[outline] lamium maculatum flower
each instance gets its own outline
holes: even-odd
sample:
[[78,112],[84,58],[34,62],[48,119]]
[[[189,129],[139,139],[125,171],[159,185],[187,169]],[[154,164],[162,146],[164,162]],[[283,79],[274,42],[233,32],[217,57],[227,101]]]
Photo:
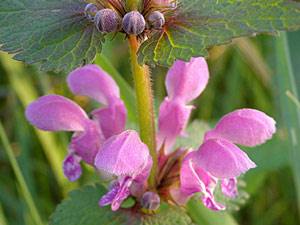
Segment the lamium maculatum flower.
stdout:
[[95,65],[89,65],[76,70],[69,75],[67,80],[70,88],[73,93],[87,96],[108,106],[93,112],[93,120],[89,119],[88,115],[74,102],[64,97],[56,95],[49,95],[41,97],[34,102],[28,105],[25,113],[27,118],[31,124],[42,130],[49,131],[74,131],[71,141],[68,148],[68,154],[63,163],[63,172],[70,181],[76,181],[81,175],[81,170],[80,163],[81,159],[85,162],[93,166],[96,155],[104,141],[111,136],[119,133],[123,131],[126,123],[126,108],[119,95],[119,88],[111,77],[99,67]]
[[222,210],[226,207],[215,201],[213,194],[215,188],[218,180],[221,180],[221,191],[228,197],[234,197],[238,194],[236,184],[236,178],[241,174],[252,168],[256,167],[255,163],[250,160],[246,154],[233,143],[251,146],[263,143],[272,136],[275,131],[275,121],[270,117],[259,111],[251,109],[241,109],[228,114],[222,118],[213,130],[206,132],[204,141],[197,151],[192,152],[186,155],[180,173],[181,189],[183,196],[189,196],[196,192],[203,192],[202,200],[205,206],[214,210]]
[[165,153],[170,153],[171,150],[175,141],[179,135],[185,136],[184,129],[185,128],[193,106],[185,105],[199,96],[205,88],[208,82],[209,76],[208,68],[204,58],[200,57],[201,58],[192,58],[190,62],[176,61],[172,67],[168,71],[166,78],[166,87],[168,95],[164,100],[159,109],[159,131],[157,137],[157,145],[159,149],[164,144]]
[[103,145],[99,151],[95,159],[95,166],[100,176],[105,179],[109,177],[116,180],[112,181],[109,192],[100,199],[99,204],[100,206],[104,206],[110,204],[113,211],[117,210],[120,206],[123,200],[127,198],[130,194],[130,187],[134,181],[143,184],[149,176],[152,163],[152,159],[149,153],[148,147],[141,141],[137,133],[131,129],[118,135],[116,135],[108,139]]
[[159,112],[157,139],[157,164],[158,174],[155,178],[156,186],[151,188],[147,181],[153,164],[147,145],[142,142],[138,134],[132,130],[124,131],[126,120],[126,108],[120,97],[120,91],[112,78],[97,66],[91,65],[80,68],[69,74],[67,81],[72,93],[80,95],[84,95],[104,105],[104,107],[91,112],[92,119],[74,102],[58,95],[43,96],[28,106],[26,110],[27,119],[34,125],[40,129],[48,131],[57,131],[61,130],[74,131],[68,150],[69,152],[63,163],[63,171],[70,181],[74,181],[81,176],[80,160],[93,166],[102,179],[110,182],[107,193],[102,195],[98,204],[102,206],[111,205],[111,210],[116,211],[121,207],[123,201],[130,196],[137,202],[134,209],[155,211],[160,205],[162,201],[180,206],[186,204],[194,193],[202,193],[201,199],[204,205],[213,210],[224,210],[226,206],[218,202],[213,195],[218,184],[223,194],[230,198],[238,196],[237,181],[238,177],[257,165],[235,144],[253,147],[263,143],[272,137],[276,130],[275,121],[264,113],[253,109],[242,109],[236,110],[224,116],[213,129],[206,132],[204,136],[204,141],[196,151],[186,145],[173,150],[174,144],[179,135],[187,136],[185,129],[191,112],[194,107],[188,104],[196,98],[204,91],[209,79],[208,67],[204,58],[199,58],[192,58],[190,62],[175,61],[174,65],[168,71],[165,82],[168,96],[164,99],[160,107]]

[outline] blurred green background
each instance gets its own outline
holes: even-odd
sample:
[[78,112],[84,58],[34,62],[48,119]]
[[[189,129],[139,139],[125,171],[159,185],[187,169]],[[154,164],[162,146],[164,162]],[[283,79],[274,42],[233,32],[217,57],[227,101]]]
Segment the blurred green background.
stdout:
[[[244,189],[251,197],[236,211],[231,212],[238,224],[252,225],[299,224],[299,210],[297,202],[299,198],[300,161],[299,152],[300,132],[299,107],[286,95],[286,91],[291,91],[294,97],[298,97],[300,93],[295,93],[295,87],[300,88],[300,32],[284,33],[277,37],[262,35],[256,37],[236,39],[231,45],[215,47],[210,50],[210,56],[208,60],[210,72],[210,81],[204,93],[196,100],[192,104],[197,107],[193,112],[191,120],[204,120],[212,126],[225,114],[239,108],[249,107],[263,111],[277,120],[277,132],[273,139],[261,146],[250,149],[241,147],[259,167],[248,172],[243,178],[247,185]],[[42,220],[47,221],[50,214],[55,210],[55,206],[65,197],[67,192],[82,185],[95,182],[99,179],[90,167],[84,167],[83,172],[84,176],[77,183],[69,183],[62,173],[62,161],[67,151],[67,147],[71,134],[66,132],[50,133],[36,130],[25,120],[24,111],[26,105],[44,94],[59,94],[74,100],[89,113],[97,104],[82,96],[74,96],[68,89],[65,78],[67,74],[58,74],[38,71],[39,65],[25,66],[21,62],[13,61],[10,56],[5,53],[0,53],[0,119],[7,135],[1,134],[3,140],[7,137],[11,148],[17,161]],[[0,152],[0,224],[34,224],[26,193],[16,178],[12,165],[4,147],[1,142]],[[130,112],[128,127],[135,127],[135,111],[132,90],[133,82],[129,65],[128,45],[123,36],[119,36],[105,45],[103,55],[97,57],[96,61],[110,71],[121,86],[121,91]],[[152,75],[156,112],[166,93],[164,85],[164,81],[167,68],[158,67],[152,69]],[[199,219],[204,224],[225,224],[225,221],[219,220],[221,214],[213,212],[209,215],[216,219],[206,221]]]

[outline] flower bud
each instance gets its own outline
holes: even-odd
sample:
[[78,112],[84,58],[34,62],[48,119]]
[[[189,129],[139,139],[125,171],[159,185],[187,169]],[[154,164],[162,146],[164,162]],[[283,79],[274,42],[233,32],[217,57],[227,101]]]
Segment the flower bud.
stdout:
[[124,31],[128,34],[132,34],[137,35],[143,32],[145,28],[145,20],[143,16],[137,11],[130,11],[123,17],[122,24]]
[[155,11],[149,15],[148,19],[150,27],[150,29],[158,29],[162,27],[164,25],[165,21],[164,16],[161,12],[157,11]]
[[95,17],[93,15],[97,13],[99,10],[99,9],[95,4],[91,3],[90,3],[86,5],[85,10],[85,16],[90,20],[91,20]]
[[140,201],[142,207],[149,210],[156,210],[160,205],[160,199],[159,195],[153,192],[145,192],[142,197]]
[[94,20],[95,24],[95,25],[100,32],[109,33],[115,32],[119,27],[120,25],[119,21],[120,17],[119,16],[114,10],[110,9],[101,9],[103,10],[99,10],[95,16]]

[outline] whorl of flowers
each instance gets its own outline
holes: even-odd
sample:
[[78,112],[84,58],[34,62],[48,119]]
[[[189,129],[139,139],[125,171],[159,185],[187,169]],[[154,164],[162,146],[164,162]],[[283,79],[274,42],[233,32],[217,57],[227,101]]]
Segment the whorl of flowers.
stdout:
[[166,82],[167,96],[162,103],[159,110],[159,123],[157,137],[158,167],[159,171],[156,180],[156,189],[149,190],[147,182],[153,162],[147,146],[140,139],[139,135],[133,130],[124,131],[126,122],[126,108],[120,97],[119,89],[114,80],[98,66],[94,65],[84,66],[69,74],[67,81],[71,91],[75,94],[84,95],[101,103],[106,106],[91,112],[92,119],[74,102],[61,96],[55,95],[44,96],[29,105],[26,110],[26,117],[33,125],[42,130],[49,131],[58,131],[62,130],[74,132],[68,148],[68,154],[63,162],[63,170],[67,178],[71,181],[77,180],[81,175],[80,160],[93,166],[102,179],[110,181],[108,193],[100,197],[99,206],[111,204],[111,210],[119,209],[123,201],[131,195],[142,207],[152,210],[157,209],[162,199],[170,204],[184,205],[194,193],[201,192],[203,204],[213,210],[224,210],[225,206],[217,202],[214,197],[214,190],[220,180],[221,190],[226,196],[233,197],[238,194],[237,185],[237,177],[251,168],[256,167],[255,163],[235,144],[250,146],[256,146],[271,138],[275,131],[275,121],[264,113],[253,109],[242,109],[234,111],[224,116],[213,129],[205,133],[204,141],[198,149],[194,150],[186,146],[174,149],[174,144],[179,135],[186,136],[185,130],[189,117],[194,106],[188,104],[203,92],[209,80],[209,73],[205,58],[199,58],[192,58],[190,62],[176,61],[167,73]]

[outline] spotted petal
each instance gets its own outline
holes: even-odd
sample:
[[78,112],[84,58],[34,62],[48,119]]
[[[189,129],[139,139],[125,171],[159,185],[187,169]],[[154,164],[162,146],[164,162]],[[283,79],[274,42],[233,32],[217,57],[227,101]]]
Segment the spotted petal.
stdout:
[[221,189],[222,191],[226,196],[231,198],[236,196],[238,195],[237,184],[237,179],[235,178],[230,178],[232,179],[227,179],[221,180]]
[[197,192],[205,192],[207,187],[208,188],[213,190],[215,187],[217,183],[217,179],[208,174],[198,163],[198,158],[197,160],[198,155],[196,151],[189,153],[184,159],[180,172],[181,189],[184,195],[188,196]]
[[81,158],[82,157],[77,156],[74,152],[70,152],[66,157],[63,162],[63,171],[65,175],[71,182],[75,182],[79,177],[81,177],[82,172],[80,164]]
[[217,184],[217,179],[209,174],[209,173],[202,168],[198,161],[198,152],[192,152],[185,156],[180,172],[181,191],[182,195],[181,197],[175,196],[175,200],[180,202],[188,199],[188,197],[197,192],[203,192],[202,200],[204,205],[209,208],[213,210],[224,210],[225,206],[215,201],[213,194],[213,192]]

